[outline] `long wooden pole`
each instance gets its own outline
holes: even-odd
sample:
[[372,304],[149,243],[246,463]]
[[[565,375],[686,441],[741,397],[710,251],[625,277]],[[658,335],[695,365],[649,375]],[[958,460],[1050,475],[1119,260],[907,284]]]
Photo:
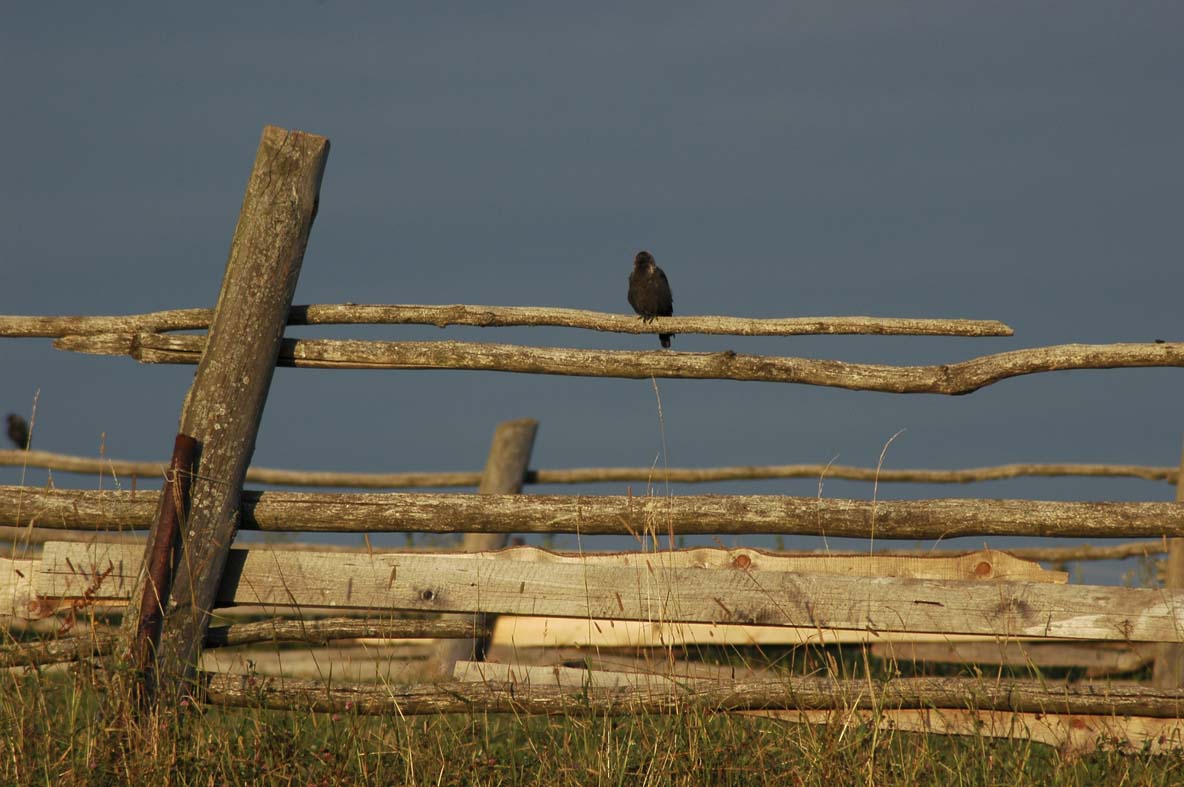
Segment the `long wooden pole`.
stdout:
[[[1072,344],[1022,349],[947,364],[924,366],[894,366],[797,357],[742,354],[731,351],[711,352],[605,350],[446,341],[389,342],[348,340],[287,339],[277,360],[281,366],[328,369],[456,369],[590,377],[706,379],[792,383],[891,393],[967,394],[1012,377],[1054,371],[1121,368],[1184,367],[1184,342],[1154,343]],[[128,355],[144,363],[197,364],[204,350],[205,337],[168,334],[113,334],[63,337],[54,341],[54,348],[94,354]]]
[[[264,129],[242,206],[205,351],[182,409],[180,433],[194,438],[200,446],[198,468],[192,485],[190,509],[182,530],[182,548],[157,650],[157,679],[162,698],[188,690],[209,623],[209,613],[220,585],[227,554],[239,524],[241,487],[254,449],[256,437],[317,205],[330,142],[324,137],[269,126]],[[129,616],[135,620],[139,611],[131,608]]]
[[[366,638],[389,639],[422,638],[471,638],[475,629],[469,620],[434,620],[418,619],[373,621],[350,618],[325,619],[272,620],[210,627],[204,645],[208,649],[263,643],[304,643],[312,645],[324,645],[331,641]],[[0,668],[68,662],[113,653],[120,642],[117,636],[99,634],[18,643],[0,646]],[[483,634],[491,633],[478,629]]]
[[[1162,688],[1184,688],[1184,645],[1176,643],[1163,643],[1158,646],[1153,672],[1152,681],[1155,686]],[[1169,540],[1165,577],[1165,588],[1184,588],[1184,538],[1177,537]],[[1176,502],[1184,502],[1184,486],[1178,485],[1176,491]],[[1180,471],[1184,473],[1184,450],[1182,451]]]
[[999,682],[953,678],[904,678],[885,683],[806,677],[785,677],[728,682],[709,679],[669,681],[655,675],[649,689],[627,684],[616,688],[518,684],[501,681],[402,686],[328,683],[311,680],[206,674],[204,701],[225,706],[368,714],[402,714],[494,712],[522,712],[565,715],[588,714],[673,713],[693,707],[724,711],[782,708],[801,709],[900,708],[969,708],[1048,713],[1093,713],[1118,716],[1178,717],[1184,710],[1184,693],[1141,686],[1075,684],[1059,685],[1033,681]]
[[[1118,543],[1102,546],[1083,544],[1067,547],[1014,547],[1002,550],[1011,556],[1027,560],[1057,563],[1104,560],[1120,560],[1133,557],[1153,558],[1166,553],[1170,539]],[[113,543],[142,543],[143,539],[133,533],[117,533],[89,530],[62,530],[43,528],[17,528],[0,525],[0,546],[7,540],[16,543],[23,547],[51,542],[71,541]],[[332,546],[320,544],[278,542],[267,545],[272,550],[336,551],[358,553],[371,551],[362,546]],[[877,556],[942,556],[963,554],[965,550],[943,549],[876,549]],[[866,555],[867,551],[829,550],[826,555]]]
[[[497,426],[479,486],[479,494],[521,494],[539,422],[532,419],[519,419],[501,423]],[[436,661],[437,672],[445,676],[450,676],[457,661],[473,659],[482,660],[488,647],[488,635],[478,638],[453,640],[441,644]],[[463,535],[461,549],[465,552],[480,552],[501,549],[508,545],[510,534],[469,532]],[[481,628],[492,630],[494,618],[478,613],[470,617],[475,631]]]
[[[951,538],[959,536],[1008,535],[1113,538],[1184,536],[1184,505],[1172,502],[1072,502],[994,499],[869,500],[761,495],[747,496],[684,495],[664,498],[586,495],[488,495],[413,493],[368,493],[334,494],[278,492],[243,492],[241,528],[271,531],[337,532],[454,532],[640,534],[657,518],[671,522],[676,534],[806,534],[866,538],[871,533],[874,516],[876,538],[895,539]],[[123,530],[148,527],[154,518],[159,493],[30,489],[21,487],[0,487],[0,525],[65,529],[85,528]]]
[[[450,325],[490,327],[529,326],[555,326],[634,334],[668,331],[683,334],[704,334],[753,336],[839,334],[963,336],[1012,336],[1012,328],[995,320],[888,318],[853,316],[756,319],[722,316],[694,316],[662,317],[648,323],[630,315],[551,307],[465,305],[388,305],[316,304],[291,307],[288,325],[395,324],[434,325],[441,328]],[[135,315],[115,316],[0,316],[0,337],[50,337],[110,333],[155,332],[208,328],[213,313],[207,309],[182,309]]]
[[[663,468],[661,480],[676,483],[704,483],[741,480],[795,478],[856,480],[881,483],[896,482],[959,484],[1033,476],[1131,477],[1176,484],[1178,467],[1082,463],[1015,463],[1003,465],[955,469],[898,469],[822,464],[760,465],[690,468]],[[463,487],[478,487],[483,473],[475,471],[441,472],[395,472],[310,471],[252,467],[247,472],[246,481],[283,486],[346,487],[377,489]],[[0,466],[39,467],[63,472],[159,478],[165,470],[164,462],[116,460],[33,450],[25,451],[0,449]],[[652,466],[631,467],[594,467],[527,470],[525,484],[568,484],[644,482],[653,478]]]

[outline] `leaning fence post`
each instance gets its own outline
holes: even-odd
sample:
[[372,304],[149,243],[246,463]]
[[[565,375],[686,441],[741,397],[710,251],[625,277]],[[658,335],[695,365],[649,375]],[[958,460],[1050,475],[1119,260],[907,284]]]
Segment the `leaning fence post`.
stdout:
[[[519,419],[501,423],[497,426],[478,489],[479,494],[520,494],[523,487],[539,422],[532,419]],[[437,659],[437,666],[441,674],[450,678],[456,661],[473,659],[482,660],[488,644],[488,635],[483,639],[457,639],[442,643]],[[465,533],[462,542],[462,552],[477,552],[501,549],[507,545],[511,536],[507,533]],[[483,615],[475,615],[474,620],[474,631],[484,624],[491,628],[492,621]]]
[[[1153,685],[1162,688],[1184,688],[1184,645],[1176,643],[1162,643],[1157,647],[1152,679]],[[1165,563],[1165,573],[1164,584],[1166,588],[1184,588],[1184,538],[1171,538],[1168,543],[1168,551]],[[1176,481],[1176,501],[1184,504],[1184,451],[1182,451],[1180,468]]]
[[[179,553],[172,560],[171,592],[165,604],[159,642],[154,650],[156,688],[175,697],[190,689],[229,550],[239,522],[240,495],[275,366],[317,204],[330,142],[325,137],[268,126],[264,129],[240,213],[206,347],[183,406],[179,433],[197,441],[197,458],[186,516],[180,523]],[[126,631],[137,631],[146,576],[142,572],[128,612]],[[162,536],[159,517],[149,536],[150,545]]]

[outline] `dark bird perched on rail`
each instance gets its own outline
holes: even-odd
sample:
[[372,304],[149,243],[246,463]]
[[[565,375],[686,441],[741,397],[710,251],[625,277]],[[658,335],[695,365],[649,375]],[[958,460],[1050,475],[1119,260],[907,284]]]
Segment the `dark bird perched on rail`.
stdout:
[[29,436],[28,425],[22,418],[15,414],[8,414],[6,418],[7,435],[12,442],[21,450],[27,449],[29,444]]
[[[647,251],[640,251],[635,256],[634,267],[629,277],[628,300],[633,309],[647,322],[658,316],[671,316],[673,312],[672,294],[666,275],[656,264],[653,256]],[[658,334],[662,348],[670,348],[673,334]]]

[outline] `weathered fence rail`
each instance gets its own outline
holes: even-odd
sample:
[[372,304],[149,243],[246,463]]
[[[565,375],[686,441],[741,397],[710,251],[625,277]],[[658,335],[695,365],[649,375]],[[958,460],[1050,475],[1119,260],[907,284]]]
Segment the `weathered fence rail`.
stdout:
[[[621,314],[552,307],[520,307],[469,305],[387,305],[319,304],[292,306],[288,316],[288,325],[401,324],[433,325],[442,328],[451,325],[487,327],[550,326],[633,334],[672,332],[682,334],[704,334],[753,336],[834,335],[898,335],[984,337],[1013,335],[1013,328],[994,320],[883,318],[860,316],[778,318],[765,319],[724,316],[699,316],[657,317],[651,322]],[[211,309],[184,309],[123,316],[0,316],[0,337],[52,337],[120,333],[151,333],[209,328],[214,313]]]
[[[241,529],[314,532],[384,531],[395,532],[583,533],[642,536],[647,533],[704,534],[801,534],[886,539],[932,539],[976,535],[1005,535],[1128,538],[1143,536],[1184,535],[1184,504],[1151,502],[1068,502],[992,499],[868,500],[760,495],[750,496],[693,495],[665,497],[566,495],[479,495],[448,493],[311,493],[263,491],[242,493]],[[74,529],[126,530],[149,527],[155,515],[160,492],[49,490],[0,486],[0,525]]]
[[[1109,560],[1121,560],[1133,557],[1153,558],[1166,552],[1168,548],[1167,538],[1106,545],[1083,544],[1064,547],[1011,547],[1006,550],[1007,554],[1024,560],[1050,562],[1055,564],[1082,561]],[[117,532],[101,530],[66,530],[35,527],[17,527],[0,525],[0,542],[8,541],[25,546],[33,546],[52,541],[71,541],[143,544],[143,536],[132,532]],[[267,544],[268,549],[283,550],[357,552],[367,553],[399,550],[369,548],[353,546],[277,542]],[[944,556],[950,555],[952,550],[877,548],[874,553],[876,557],[911,557]],[[824,550],[822,554],[838,556],[859,556],[867,553],[842,550]]]
[[[738,354],[731,351],[704,353],[661,351],[592,350],[449,341],[415,342],[387,342],[348,340],[285,339],[278,360],[280,366],[327,369],[441,369],[494,371],[591,377],[704,379],[792,383],[891,393],[967,394],[1012,377],[1052,371],[1119,368],[1184,367],[1184,343],[1125,343],[1100,345],[1070,344],[1005,352],[954,363],[928,366],[895,366],[803,358]],[[143,363],[196,364],[201,359],[206,339],[201,335],[130,334],[65,336],[54,341],[55,348],[94,354],[130,356]]]
[[[720,683],[708,680],[662,681],[656,677],[648,687],[639,679],[616,686],[590,687],[586,682],[570,686],[532,685],[495,679],[437,686],[389,686],[361,685],[326,686],[324,682],[283,679],[256,679],[248,676],[207,675],[204,684],[207,699],[218,705],[239,706],[262,702],[264,707],[283,708],[298,707],[326,712],[407,713],[521,712],[570,715],[680,712],[692,707],[721,711],[773,709],[920,708],[949,707],[1044,713],[1089,713],[1168,718],[1184,716],[1184,691],[1135,686],[1049,685],[1031,680],[998,685],[977,679],[935,678],[902,678],[881,684],[823,678],[781,678]],[[494,672],[495,665],[482,665]]]
[[[489,630],[468,620],[405,619],[376,621],[347,618],[331,618],[316,620],[293,620],[281,619],[249,623],[211,626],[207,632],[203,648],[209,649],[265,643],[298,643],[322,645],[335,640],[366,638],[390,639],[407,638],[466,638],[486,635]],[[124,643],[119,635],[109,634],[73,636],[29,643],[0,646],[0,668],[40,665],[116,654]]]
[[[691,468],[615,467],[526,470],[525,485],[648,482],[696,483],[800,478],[852,480],[885,483],[963,484],[1028,477],[1129,477],[1175,484],[1179,471],[1177,467],[1113,464],[1065,463],[1015,463],[995,466],[946,470],[870,468],[832,464],[803,464]],[[284,486],[379,488],[426,488],[477,487],[481,480],[481,472],[405,472],[383,473],[292,470],[251,466],[245,481]],[[156,478],[162,478],[168,462],[132,461],[71,455],[39,450],[0,450],[0,466],[37,467],[63,472]]]

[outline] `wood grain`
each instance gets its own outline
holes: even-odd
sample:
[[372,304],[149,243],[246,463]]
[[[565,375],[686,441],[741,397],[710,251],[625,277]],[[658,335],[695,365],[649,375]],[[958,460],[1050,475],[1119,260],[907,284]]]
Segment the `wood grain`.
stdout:
[[376,714],[507,712],[573,715],[682,712],[694,708],[711,711],[966,708],[1015,712],[1092,714],[1176,718],[1184,711],[1184,692],[1133,685],[1053,684],[1031,681],[990,681],[960,678],[906,678],[883,682],[788,676],[735,681],[687,678],[670,681],[657,676],[648,686],[629,676],[612,686],[607,676],[600,687],[583,684],[549,685],[516,680],[511,666],[485,664],[472,668],[477,675],[481,669],[502,678],[423,685],[342,684],[283,678],[257,678],[247,675],[206,675],[204,700],[219,705]]
[[[695,468],[601,467],[527,470],[524,484],[651,483],[708,483],[726,481],[805,478],[853,480],[886,483],[960,484],[1025,477],[1130,477],[1175,484],[1179,468],[1136,465],[1064,463],[1020,463],[986,467],[942,470],[869,468],[830,464],[800,464]],[[287,486],[346,487],[380,489],[434,487],[477,487],[481,479],[481,472],[404,472],[382,473],[338,471],[303,471],[251,466],[245,479],[250,482]],[[41,468],[113,478],[132,476],[161,479],[167,462],[132,461],[70,455],[38,450],[25,451],[0,449],[0,465]]]
[[[1184,366],[1184,343],[1067,344],[1010,351],[954,363],[928,366],[896,366],[792,357],[739,354],[732,351],[712,352],[598,350],[447,341],[427,342],[386,342],[351,340],[285,339],[278,361],[281,366],[326,369],[451,369],[633,379],[706,379],[790,383],[892,393],[967,394],[1009,378],[1038,373],[1069,370]],[[143,363],[197,363],[205,350],[205,336],[153,334],[104,334],[88,336],[64,336],[53,342],[57,349],[96,354],[128,355]]]
[[[495,553],[476,555],[389,553],[362,555],[236,550],[215,604],[256,604],[279,607],[432,611],[648,621],[854,629],[875,632],[926,632],[1130,641],[1179,641],[1184,627],[1184,592],[1017,581],[969,581],[810,574],[735,566],[723,568],[664,567],[660,554],[632,565],[512,560]],[[125,545],[47,544],[34,586],[40,596],[67,598],[86,592],[93,598],[122,596],[137,568],[138,551]]]
[[[707,334],[752,336],[840,334],[960,336],[1011,336],[1012,328],[994,320],[883,318],[860,316],[778,318],[764,319],[721,316],[687,316],[658,318],[653,322],[644,322],[631,315],[552,307],[461,305],[386,305],[318,304],[292,306],[288,320],[289,325],[387,324],[456,325],[485,327],[554,326],[633,334],[642,334],[669,330],[683,334]],[[107,333],[134,333],[200,329],[209,327],[213,315],[210,309],[184,309],[123,316],[0,316],[0,337],[50,337]]]
[[[921,500],[864,500],[764,495],[748,496],[690,495],[659,497],[580,495],[491,495],[412,493],[312,493],[244,491],[240,528],[273,531],[336,532],[436,532],[562,533],[640,535],[654,532],[684,534],[798,534],[887,539],[926,539],[1002,535],[1121,538],[1184,535],[1184,504],[1169,502],[1118,503],[956,498]],[[124,530],[148,527],[154,515],[159,492],[52,490],[0,485],[0,525],[70,529]]]

